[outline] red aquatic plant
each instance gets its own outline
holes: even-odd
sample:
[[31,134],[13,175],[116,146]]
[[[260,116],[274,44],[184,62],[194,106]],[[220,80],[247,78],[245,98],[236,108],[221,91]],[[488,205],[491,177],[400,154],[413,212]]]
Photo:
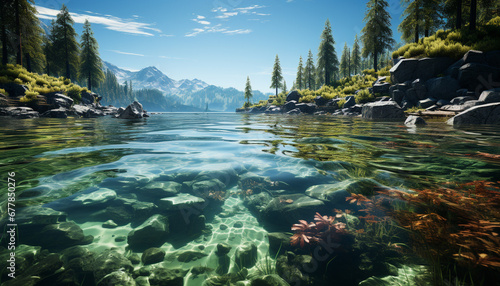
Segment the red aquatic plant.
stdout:
[[[308,222],[304,220],[299,220],[299,224],[294,224],[291,229],[296,233],[290,238],[290,242],[292,246],[297,246],[304,247],[308,244],[319,243],[323,241],[331,241],[331,239],[346,233],[345,224],[341,222],[335,222],[335,217],[329,216],[323,216],[316,212],[314,219],[315,222]],[[337,214],[336,218],[343,215]]]

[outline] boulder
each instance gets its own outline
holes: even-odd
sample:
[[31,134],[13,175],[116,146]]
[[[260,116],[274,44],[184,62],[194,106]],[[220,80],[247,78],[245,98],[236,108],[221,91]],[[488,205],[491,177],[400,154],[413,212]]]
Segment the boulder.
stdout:
[[352,107],[356,105],[355,98],[354,96],[346,96],[345,100],[347,101],[344,104],[343,108],[348,108]]
[[485,53],[486,62],[491,66],[496,67],[500,67],[500,50],[495,50],[497,51],[490,51]]
[[180,262],[188,263],[189,262],[195,261],[199,259],[208,256],[205,253],[197,251],[188,251],[190,250],[182,252],[178,255],[177,260]]
[[362,117],[365,119],[374,119],[395,120],[403,120],[406,118],[404,112],[397,103],[392,101],[386,102],[377,102],[365,104],[362,109]]
[[[249,285],[252,286],[290,286],[290,284],[286,282],[283,278],[276,274],[270,274],[259,277],[252,278]],[[296,284],[299,285],[300,283]]]
[[494,67],[487,65],[475,63],[468,63],[460,67],[458,74],[458,81],[461,87],[466,88],[470,90],[481,90],[490,89],[494,86],[487,86],[492,85],[500,79],[500,68]]
[[392,83],[396,84],[399,83],[403,83],[409,80],[412,80],[416,78],[414,76],[415,72],[416,67],[417,69],[418,64],[418,60],[416,59],[402,59],[394,66],[390,69]]
[[412,88],[415,92],[417,98],[420,100],[427,98],[427,89],[424,83],[420,79],[416,79],[412,84]]
[[154,268],[148,278],[150,286],[180,286],[184,285],[184,277],[189,270],[176,269]]
[[400,90],[394,90],[392,95],[392,99],[401,106],[403,99],[405,96],[405,92],[404,92]]
[[419,105],[420,107],[425,109],[434,105],[435,105],[436,101],[435,100],[431,98],[426,98],[428,99],[421,100],[419,101]]
[[488,90],[482,92],[479,98],[479,101],[485,102],[485,103],[500,102],[500,90],[497,91],[493,90]]
[[38,206],[31,206],[18,209],[16,213],[16,222],[21,225],[32,224],[46,225],[51,224],[56,224],[61,222],[65,222],[67,217],[66,213],[54,210],[50,208],[37,205]]
[[[284,225],[291,225],[297,222],[298,220],[314,216],[315,212],[322,212],[328,209],[323,201],[301,194],[292,194],[290,195],[284,195],[276,197],[270,200],[268,199],[262,202],[256,202],[255,206],[249,204],[249,208],[253,208],[259,211],[261,218],[268,223],[281,226]],[[263,205],[257,205],[260,203]]]
[[254,266],[257,261],[258,255],[257,246],[253,243],[249,242],[245,242],[237,247],[235,253],[235,263],[238,265],[239,269],[244,268],[242,267],[250,268]]
[[454,98],[449,102],[452,104],[456,104],[454,105],[461,104],[459,105],[463,104],[468,101],[474,100],[477,99],[471,96],[458,96]]
[[390,83],[382,82],[378,83],[375,83],[372,88],[374,94],[375,93],[388,93],[391,85]]
[[374,189],[382,187],[383,186],[371,179],[349,179],[333,184],[325,184],[315,185],[308,188],[305,193],[309,196],[326,202],[335,207],[340,207],[346,203],[346,197],[349,197],[352,193],[357,194],[362,194],[366,196],[372,195]]
[[405,124],[406,125],[411,125],[409,126],[416,125],[425,125],[427,124],[423,118],[419,116],[411,115],[406,119]]
[[115,191],[107,188],[103,188],[91,187],[85,191],[85,193],[78,195],[71,200],[76,204],[74,205],[88,206],[101,205],[106,203],[112,200],[116,199],[117,195]]
[[441,99],[437,101],[436,104],[437,105],[441,107],[444,106],[452,104],[450,102],[450,101],[442,99]]
[[68,116],[68,110],[62,107],[58,108],[49,110],[40,115],[40,117],[57,118],[67,118]]
[[104,278],[108,274],[119,270],[124,271],[128,273],[132,272],[134,268],[131,262],[121,253],[114,249],[108,249],[96,256],[94,263],[94,273],[95,281],[99,281]]
[[418,61],[418,65],[415,71],[414,77],[425,81],[429,79],[437,76],[443,73],[448,67],[454,63],[453,59],[445,57],[439,57],[435,58],[423,58]]
[[97,100],[99,97],[98,95],[94,93],[82,92],[81,95],[81,100],[82,104],[86,105],[90,105],[97,102]]
[[460,88],[459,83],[457,80],[449,76],[445,76],[443,77],[435,78],[431,79],[426,82],[426,86],[428,91],[426,96],[438,99],[444,99],[449,100],[453,99],[456,95],[456,91]]
[[141,189],[141,194],[142,194],[153,197],[161,198],[174,196],[180,192],[182,185],[179,183],[172,181],[153,181]]
[[288,111],[287,114],[301,114],[301,112],[299,108],[295,108],[295,109]]
[[121,270],[117,270],[117,271],[112,272],[103,277],[102,279],[97,282],[96,286],[121,285],[119,286],[135,286],[137,285],[135,281],[130,275],[130,274],[126,272]]
[[128,106],[127,107],[122,113],[119,113],[117,117],[123,119],[137,119],[145,117],[146,113],[143,109],[142,105],[138,101],[134,101],[133,103]]
[[39,117],[39,113],[31,108],[29,107],[9,107],[5,108],[6,115],[19,119],[26,119],[35,118]]
[[141,260],[142,261],[144,265],[152,264],[162,262],[165,256],[166,252],[160,248],[152,247],[153,248],[149,248],[143,252]]
[[293,101],[299,102],[300,96],[299,92],[297,90],[293,90],[289,92],[286,98],[286,102]]
[[463,59],[463,64],[473,63],[486,64],[487,64],[485,55],[482,51],[470,50],[463,56],[462,61]]
[[489,124],[500,125],[500,102],[496,102],[477,106],[471,108],[463,112],[458,114],[452,118],[447,121],[447,123],[455,127],[459,127],[464,125],[475,124]]
[[163,244],[169,233],[169,225],[168,218],[162,215],[157,214],[152,216],[142,224],[133,230],[129,233],[127,239],[128,243],[131,248],[142,248],[157,247]]
[[217,246],[217,251],[214,253],[218,256],[222,256],[225,255],[229,253],[232,247],[229,244],[225,243],[218,243]]
[[284,111],[287,112],[292,110],[296,108],[296,105],[297,101],[291,100],[293,101],[288,101],[284,106]]
[[0,107],[5,107],[9,106],[8,100],[6,95],[0,93]]
[[69,222],[64,222],[56,224],[51,224],[43,227],[41,231],[36,235],[38,237],[32,242],[36,245],[40,245],[44,248],[51,249],[62,249],[73,246],[78,245],[90,244],[93,240],[93,236],[85,236],[82,230],[75,222],[71,221]]
[[298,103],[300,104],[296,104],[296,108],[297,108],[303,113],[309,114],[313,114],[316,110],[316,105],[311,103]]
[[163,198],[156,203],[161,208],[167,210],[176,210],[193,208],[198,210],[202,208],[202,206],[206,203],[204,199],[190,194],[184,193],[180,193],[175,196],[171,197],[167,197]]
[[44,95],[46,99],[47,104],[49,104],[55,109],[62,107],[63,108],[69,109],[74,102],[71,98],[63,94],[56,92],[52,92]]
[[24,96],[27,90],[28,91],[29,90],[27,86],[23,85],[16,84],[12,82],[11,82],[3,84],[1,82],[0,85],[0,89],[4,89],[8,94],[11,97],[15,97]]
[[316,105],[318,106],[322,106],[327,105],[325,104],[329,101],[328,100],[321,96],[317,96],[314,100]]

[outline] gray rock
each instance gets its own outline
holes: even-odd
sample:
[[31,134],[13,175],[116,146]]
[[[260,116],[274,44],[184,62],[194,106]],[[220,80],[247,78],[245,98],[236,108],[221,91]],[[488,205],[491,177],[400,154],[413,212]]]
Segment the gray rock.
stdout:
[[486,82],[488,86],[500,78],[500,68],[492,67],[492,66],[474,63],[468,63],[460,67],[458,75],[458,79],[460,86],[469,90],[485,89],[489,89],[493,87],[491,87],[482,85]]
[[315,198],[312,198],[303,194],[292,194],[290,195],[285,195],[277,197],[260,202],[260,206],[257,202],[254,208],[249,205],[249,208],[253,208],[259,212],[261,218],[268,223],[276,225],[291,225],[295,223],[299,220],[308,217],[313,217],[316,212],[322,212],[328,210],[324,202]]
[[146,265],[162,262],[165,256],[165,251],[160,248],[152,247],[153,248],[149,248],[143,252],[141,260],[145,266]]
[[7,115],[19,119],[26,119],[35,118],[39,117],[39,113],[31,108],[29,107],[9,107],[5,108]]
[[97,282],[104,278],[107,275],[115,271],[123,271],[127,273],[131,273],[134,268],[130,261],[121,253],[113,249],[105,250],[95,258],[94,265],[94,273],[95,281]]
[[472,108],[472,107],[484,104],[484,102],[481,102],[477,100],[471,100],[466,102],[461,105],[464,111],[465,110]]
[[297,108],[303,113],[309,114],[313,114],[316,110],[316,105],[311,103],[298,103],[300,104],[296,104],[296,108]]
[[130,274],[126,272],[121,270],[118,270],[108,274],[98,281],[97,286],[119,285],[122,286],[136,286],[136,282],[135,281],[130,275]]
[[498,91],[492,90],[488,90],[482,92],[479,98],[479,101],[485,102],[485,103],[500,102],[500,90]]
[[161,208],[167,210],[176,210],[194,208],[200,210],[205,203],[205,199],[185,193],[181,193],[173,197],[169,197],[163,198],[156,203]]
[[137,119],[145,117],[146,113],[143,109],[142,104],[136,101],[135,101],[127,107],[122,113],[119,113],[118,118],[125,119]]
[[417,68],[418,64],[418,60],[416,59],[402,59],[394,66],[390,69],[391,76],[391,80],[394,84],[407,82],[406,81],[415,79],[414,75],[415,73],[415,69]]
[[432,106],[435,105],[436,101],[430,98],[426,98],[428,99],[420,100],[419,102],[419,106],[424,109]]
[[86,105],[90,105],[97,102],[98,97],[99,98],[97,94],[93,93],[83,92],[81,94],[81,100],[82,104]]
[[403,97],[403,101],[405,101],[409,103],[413,106],[417,105],[420,98],[418,97],[416,89],[412,88],[411,88],[409,89],[408,89],[404,98]]
[[415,71],[414,77],[420,79],[424,81],[437,76],[440,74],[444,73],[447,68],[454,63],[453,59],[445,57],[438,57],[436,58],[423,58],[418,61],[418,65]]
[[44,95],[48,104],[49,104],[54,108],[52,109],[57,109],[61,107],[67,109],[69,109],[74,102],[74,100],[67,96],[63,94],[57,92],[53,92]]
[[68,110],[62,107],[58,108],[49,110],[40,115],[40,117],[57,118],[67,118],[68,116]]
[[473,63],[486,64],[487,64],[485,55],[482,51],[470,50],[463,56],[463,64]]
[[456,91],[460,88],[459,83],[457,80],[449,76],[434,78],[427,81],[426,86],[428,91],[427,96],[438,99],[443,99],[450,100],[456,96]]
[[473,107],[463,112],[458,114],[452,118],[447,121],[447,123],[455,127],[459,127],[464,125],[475,124],[489,124],[500,125],[500,102],[496,102]]
[[207,195],[209,191],[223,191],[226,189],[226,185],[216,178],[211,179],[198,181],[193,184],[192,187],[192,193],[195,195],[204,197]]
[[500,50],[495,50],[497,51],[490,51],[485,53],[486,62],[491,66],[496,67],[500,67]]
[[405,92],[404,92],[400,90],[394,90],[392,95],[392,99],[397,103],[401,105],[404,97],[405,97]]
[[3,84],[1,82],[0,84],[0,88],[5,90],[9,95],[11,97],[15,97],[24,96],[27,90],[28,91],[29,90],[27,86],[25,85],[21,85],[11,82]]
[[131,248],[142,248],[157,247],[164,243],[169,233],[169,225],[168,218],[162,215],[156,214],[151,217],[142,224],[130,232],[127,239],[128,243]]
[[348,108],[352,107],[356,105],[355,98],[354,96],[346,96],[345,98],[346,102],[344,104],[343,108]]
[[288,111],[287,114],[301,114],[301,112],[299,108],[295,108],[295,109]]
[[177,260],[180,262],[188,263],[189,262],[195,261],[199,259],[208,256],[205,253],[197,251],[184,251],[178,255]]
[[328,100],[321,96],[317,96],[314,100],[315,100],[315,104],[318,106],[322,106],[327,105],[325,104],[329,101]]
[[451,104],[450,101],[442,99],[438,100],[436,103],[436,105],[441,106],[445,106]]
[[365,104],[362,109],[362,117],[365,119],[374,119],[395,120],[403,120],[406,118],[403,110],[399,106],[396,102],[390,101],[388,102],[377,102]]
[[416,79],[412,84],[412,88],[414,89],[416,97],[420,100],[427,98],[427,89],[424,83],[419,79]]
[[256,277],[252,279],[249,285],[252,286],[291,286],[285,280],[278,275],[276,274],[268,274],[270,275],[265,275],[261,277]]
[[406,119],[405,124],[406,125],[411,125],[409,126],[416,125],[425,125],[427,124],[423,118],[419,116],[411,115]]
[[372,88],[374,94],[375,93],[388,93],[391,85],[390,83],[380,82],[382,83],[375,83]]
[[225,243],[218,243],[217,246],[217,251],[215,252],[217,256],[221,256],[225,255],[229,253],[232,247],[229,244]]
[[[459,96],[454,98],[449,102],[452,104],[463,104],[468,101],[475,100],[475,98],[471,96]],[[465,91],[467,91],[466,89]],[[457,92],[458,94],[458,91]]]
[[118,227],[118,223],[117,225],[113,220],[109,220],[105,222],[102,225],[103,228],[107,228],[112,229]]
[[371,179],[350,179],[346,180],[333,184],[327,184],[315,185],[308,188],[305,193],[309,196],[323,201],[328,202],[333,205],[342,205],[346,203],[345,198],[351,196],[349,195],[353,193],[358,194],[362,194],[366,196],[373,195],[374,188],[378,188],[383,187],[379,183]]
[[75,205],[91,206],[104,204],[112,200],[116,199],[117,195],[115,191],[110,189],[104,188],[90,188],[84,194],[78,195],[71,200],[77,204]]
[[297,90],[293,90],[289,92],[286,98],[286,102],[293,101],[299,102],[300,96],[299,92]]
[[245,242],[237,247],[235,253],[235,262],[238,266],[240,269],[244,267],[249,268],[253,267],[257,261],[258,256],[257,247],[254,243],[249,242]]
[[16,222],[21,225],[32,224],[41,224],[39,225],[55,224],[66,221],[67,216],[65,212],[56,211],[48,207],[44,207],[39,205],[37,206],[31,206],[18,209],[16,213]]
[[296,103],[298,102],[293,100],[291,101],[286,102],[285,106],[284,107],[284,111],[287,112],[292,110],[296,108]]
[[[39,260],[41,252],[41,246],[34,246],[21,244],[17,244],[15,250],[15,268],[16,272],[21,273],[25,273],[28,268],[34,264]],[[7,260],[11,259],[10,255],[10,251],[1,251],[0,258],[0,266],[3,270],[10,266],[10,262]]]

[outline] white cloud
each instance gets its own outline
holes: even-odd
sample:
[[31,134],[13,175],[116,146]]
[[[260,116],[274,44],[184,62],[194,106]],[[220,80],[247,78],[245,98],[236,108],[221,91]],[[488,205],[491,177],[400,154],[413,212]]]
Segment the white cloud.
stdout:
[[208,21],[202,19],[206,19],[205,18],[204,16],[197,16],[197,18],[193,19],[192,20],[202,25],[209,25],[212,24]]
[[146,55],[141,54],[126,52],[121,51],[117,50],[110,50],[110,51],[120,54],[126,55],[139,56],[143,57]]
[[235,8],[234,10],[240,11],[243,14],[249,13],[252,10],[256,9],[260,9],[265,7],[267,6],[258,5],[254,5],[252,6],[240,8]]
[[221,15],[219,15],[214,18],[223,19],[224,19],[234,16],[238,15],[238,12],[225,12]]
[[197,15],[197,19],[201,20],[207,18],[205,16]]
[[229,30],[221,25],[222,24],[218,24],[210,27],[198,28],[193,29],[190,33],[186,34],[185,37],[193,37],[203,33],[221,33],[229,35],[246,34],[253,32],[249,29],[245,29]]
[[[153,32],[161,33],[161,29],[154,28],[152,24],[138,22],[133,20],[128,19],[124,19],[110,15],[100,16],[88,15],[92,13],[84,14],[74,13],[70,13],[74,21],[77,23],[83,24],[87,20],[92,24],[103,25],[110,30],[126,33],[140,35],[150,36],[154,36]],[[39,6],[35,5],[38,12],[38,18],[43,19],[55,19],[60,10],[51,9]]]
[[225,34],[233,35],[240,34],[247,34],[252,32],[252,30],[248,29],[239,29],[235,30],[229,30],[222,32]]

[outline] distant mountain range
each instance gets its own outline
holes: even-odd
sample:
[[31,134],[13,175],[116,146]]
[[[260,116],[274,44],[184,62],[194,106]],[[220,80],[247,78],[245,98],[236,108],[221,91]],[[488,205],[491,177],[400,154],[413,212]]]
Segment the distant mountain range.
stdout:
[[[147,67],[136,72],[131,71],[120,68],[108,62],[104,62],[104,69],[109,70],[114,73],[120,83],[131,80],[133,89],[157,89],[164,93],[166,96],[178,98],[179,102],[184,105],[205,109],[208,104],[209,110],[216,111],[233,111],[237,108],[242,106],[245,101],[243,92],[232,88],[224,88],[210,85],[205,82],[198,79],[189,80],[189,79],[176,80],[172,79],[153,66]],[[257,102],[261,100],[267,100],[270,95],[254,90],[252,101]]]

